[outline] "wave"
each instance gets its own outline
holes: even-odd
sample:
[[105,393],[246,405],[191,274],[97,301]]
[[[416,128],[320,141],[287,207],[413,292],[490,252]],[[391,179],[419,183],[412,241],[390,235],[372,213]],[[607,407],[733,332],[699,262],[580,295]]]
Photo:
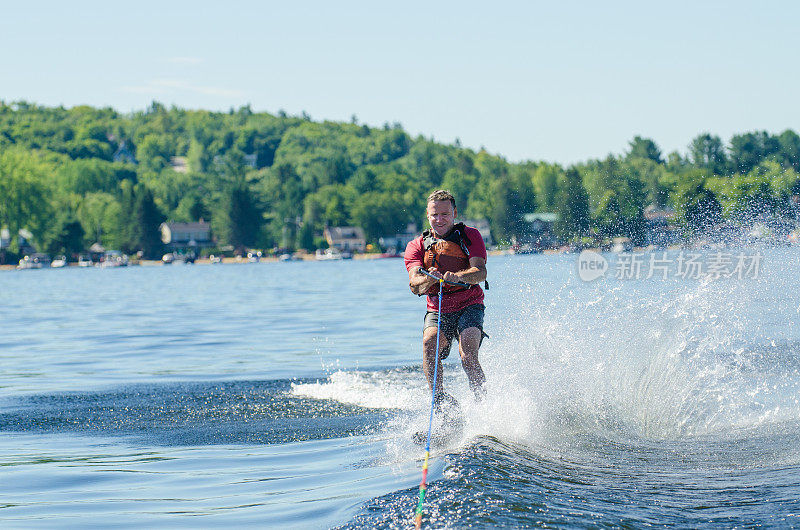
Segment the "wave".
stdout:
[[31,395],[7,401],[0,412],[0,432],[54,433],[63,432],[109,436],[133,437],[147,443],[164,446],[181,446],[223,444],[271,444],[344,437],[374,433],[387,416],[384,411],[326,400],[294,396],[290,391],[292,380],[204,382],[130,385],[103,391],[77,392]]

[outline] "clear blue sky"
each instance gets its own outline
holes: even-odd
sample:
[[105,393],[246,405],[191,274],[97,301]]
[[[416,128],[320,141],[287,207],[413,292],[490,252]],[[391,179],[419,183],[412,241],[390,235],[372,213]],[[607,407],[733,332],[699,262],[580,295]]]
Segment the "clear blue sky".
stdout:
[[143,109],[153,100],[182,107],[224,110],[250,103],[254,111],[309,113],[313,119],[348,120],[353,114],[369,125],[399,122],[410,132],[450,143],[458,137],[466,147],[484,147],[513,161],[528,159],[569,163],[623,152],[634,134],[653,138],[664,151],[684,151],[691,138],[706,130],[726,140],[734,133],[765,129],[777,133],[789,127],[800,133],[800,28],[800,1],[680,1],[414,2],[331,2],[180,1],[88,2],[4,2],[0,21],[0,99],[9,102],[21,99],[41,104],[111,106],[123,112]]

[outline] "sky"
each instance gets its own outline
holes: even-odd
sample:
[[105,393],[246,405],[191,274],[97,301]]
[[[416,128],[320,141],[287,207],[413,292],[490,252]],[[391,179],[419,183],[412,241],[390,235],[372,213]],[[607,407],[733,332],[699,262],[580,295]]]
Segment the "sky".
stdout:
[[684,154],[691,139],[706,131],[727,141],[734,134],[763,129],[777,134],[789,127],[800,133],[799,1],[561,1],[428,2],[323,1],[293,2],[136,0],[132,2],[1,0],[0,15],[0,99],[8,103],[21,100],[49,106],[110,106],[124,113],[144,109],[153,101],[190,109],[226,110],[249,104],[254,111],[298,115],[305,111],[315,120],[357,121],[373,126],[399,122],[409,133],[489,151],[513,161],[530,160],[567,164],[623,153],[636,134],[653,139],[665,154],[676,150]]

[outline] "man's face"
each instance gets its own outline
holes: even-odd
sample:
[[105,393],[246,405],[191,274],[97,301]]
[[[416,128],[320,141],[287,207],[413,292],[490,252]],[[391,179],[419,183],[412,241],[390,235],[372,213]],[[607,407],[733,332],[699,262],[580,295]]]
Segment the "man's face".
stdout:
[[439,237],[444,236],[453,228],[456,212],[455,208],[448,199],[443,201],[431,201],[427,203],[427,211],[426,209],[427,218],[432,228]]

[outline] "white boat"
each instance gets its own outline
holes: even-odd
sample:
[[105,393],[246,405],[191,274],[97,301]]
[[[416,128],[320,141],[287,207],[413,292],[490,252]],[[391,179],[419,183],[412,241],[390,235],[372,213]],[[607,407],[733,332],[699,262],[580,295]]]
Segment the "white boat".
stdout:
[[103,259],[101,263],[101,267],[105,268],[110,267],[124,267],[128,265],[128,256],[119,251],[115,250],[109,250],[104,253]]
[[62,268],[68,265],[67,257],[62,255],[55,258],[51,263],[51,267],[54,268]]
[[612,239],[613,245],[611,251],[617,253],[627,253],[632,252],[634,248],[629,237],[616,237]]
[[173,253],[167,253],[162,256],[161,262],[162,261],[164,265],[168,264],[172,264],[175,258]]
[[209,256],[210,263],[213,264],[222,264],[222,256],[216,256],[212,254],[212,255]]
[[247,257],[247,261],[251,263],[257,263],[259,262],[261,257],[262,257],[262,252],[260,251],[256,251],[258,252],[248,252]]
[[81,267],[90,267],[94,266],[94,264],[90,256],[83,254],[79,256],[78,262],[78,266]]
[[318,260],[339,260],[343,259],[343,255],[338,249],[334,248],[330,248],[326,249],[317,249],[315,253],[315,258]]

